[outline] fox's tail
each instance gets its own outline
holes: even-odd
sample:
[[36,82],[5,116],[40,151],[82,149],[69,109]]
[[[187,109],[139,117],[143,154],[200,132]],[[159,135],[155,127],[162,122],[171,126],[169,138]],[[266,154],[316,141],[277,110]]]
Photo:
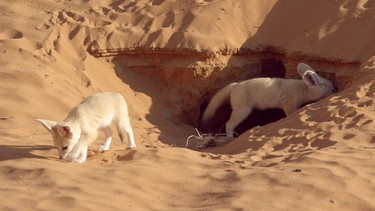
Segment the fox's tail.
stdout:
[[202,123],[205,125],[210,118],[213,117],[218,108],[223,104],[225,100],[229,98],[232,88],[236,85],[238,84],[236,83],[231,83],[217,92],[213,97],[209,103],[203,114],[202,119]]

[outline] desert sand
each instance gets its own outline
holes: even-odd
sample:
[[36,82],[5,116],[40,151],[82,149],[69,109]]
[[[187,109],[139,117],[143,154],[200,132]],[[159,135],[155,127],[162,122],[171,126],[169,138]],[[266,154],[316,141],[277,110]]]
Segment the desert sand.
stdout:
[[[1,210],[271,210],[375,210],[375,204],[375,93],[375,2],[371,0],[348,0],[344,1],[306,0],[275,1],[269,0],[240,1],[220,0],[192,0],[186,1],[166,0],[80,1],[58,0],[16,0],[0,2],[0,204]],[[187,136],[194,135],[203,108],[215,91],[229,83],[253,77],[282,75],[288,78],[297,78],[295,67],[300,62],[306,62],[337,85],[339,92],[317,102],[304,106],[287,117],[245,130],[238,138],[203,149],[196,149],[193,141],[185,148]],[[121,92],[127,100],[137,146],[136,150],[125,149],[116,135],[108,152],[97,152],[96,148],[102,143],[103,134],[90,146],[87,163],[79,164],[59,160],[50,135],[35,119],[63,120],[71,109],[87,96],[100,91]],[[284,70],[280,74],[280,63]]]

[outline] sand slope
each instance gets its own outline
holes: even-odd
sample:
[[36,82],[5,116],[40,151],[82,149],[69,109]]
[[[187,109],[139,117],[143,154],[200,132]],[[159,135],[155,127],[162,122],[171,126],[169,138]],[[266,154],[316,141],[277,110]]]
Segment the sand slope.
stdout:
[[[134,209],[142,210],[375,210],[375,145],[374,132],[375,52],[373,47],[375,26],[375,4],[372,0],[328,1],[211,1],[207,0],[183,1],[166,0],[148,1],[90,1],[25,0],[0,2],[0,181],[0,207],[4,210],[97,210],[101,209],[120,210]],[[343,66],[336,74],[339,80],[350,80],[350,84],[342,85],[340,92],[328,98],[300,109],[287,118],[249,130],[233,141],[200,151],[184,148],[186,138],[195,132],[194,127],[178,122],[168,107],[165,83],[149,74],[143,75],[127,70],[121,71],[111,62],[114,56],[133,49],[144,50],[163,50],[167,52],[197,52],[215,56],[225,64],[228,55],[241,49],[263,49],[266,45],[282,49],[288,56],[298,54],[303,61],[316,58],[314,65],[327,64],[333,61],[354,62],[357,66]],[[63,120],[72,107],[88,95],[100,91],[120,91],[127,99],[138,149],[126,151],[116,136],[109,152],[101,153],[94,151],[102,140],[97,140],[90,148],[87,163],[75,164],[59,160],[49,134],[34,118]],[[171,53],[171,61],[184,62],[176,59]],[[170,77],[179,77],[171,72]],[[109,56],[99,58],[93,56]]]

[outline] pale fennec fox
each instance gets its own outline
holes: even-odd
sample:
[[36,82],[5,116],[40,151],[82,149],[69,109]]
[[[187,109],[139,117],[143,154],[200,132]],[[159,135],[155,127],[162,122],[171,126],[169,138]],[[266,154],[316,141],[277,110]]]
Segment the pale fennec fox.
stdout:
[[316,101],[325,97],[335,92],[336,91],[332,83],[328,80],[318,75],[311,67],[301,62],[297,67],[297,71],[302,78],[302,80],[294,79],[270,78],[256,78],[236,83],[232,83],[217,92],[210,101],[202,116],[202,121],[203,125],[207,124],[208,120],[215,115],[215,113],[220,106],[226,99],[230,98],[230,103],[232,108],[232,112],[230,117],[226,124],[226,135],[229,137],[233,137],[233,130],[252,112],[253,108],[263,109],[278,108],[283,109],[283,110],[287,116],[296,110],[304,104]]
[[85,99],[70,112],[66,119],[60,122],[57,122],[49,120],[37,119],[52,135],[53,141],[58,150],[60,159],[67,159],[73,162],[82,163],[86,161],[88,146],[90,144],[96,140],[99,128],[105,133],[105,142],[97,148],[100,151],[108,150],[112,140],[112,133],[110,126],[113,121],[116,124],[119,136],[123,144],[123,131],[127,132],[129,144],[128,148],[136,148],[133,132],[130,123],[126,101],[122,95],[118,93],[103,92],[95,94]]

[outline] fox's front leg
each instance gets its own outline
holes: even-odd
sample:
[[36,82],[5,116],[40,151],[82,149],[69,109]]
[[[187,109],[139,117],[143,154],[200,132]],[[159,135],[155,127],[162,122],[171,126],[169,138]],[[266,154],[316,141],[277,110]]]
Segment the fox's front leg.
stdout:
[[77,156],[79,157],[73,158],[75,157],[70,158],[70,161],[76,163],[84,163],[86,160],[87,156],[88,146],[86,146],[82,148],[81,153]]
[[72,150],[69,154],[67,158],[69,161],[77,163],[84,163],[86,160],[88,148],[88,144],[84,141],[80,140],[74,147]]
[[84,163],[86,160],[87,155],[88,147],[87,145],[78,146],[76,145],[72,151],[68,156],[67,159],[71,162],[80,163]]
[[69,154],[68,156],[68,160],[72,162],[81,163],[85,162],[86,160],[88,148],[88,145],[94,141],[97,137],[97,133],[93,133],[89,134],[86,134],[82,135],[80,139]]

